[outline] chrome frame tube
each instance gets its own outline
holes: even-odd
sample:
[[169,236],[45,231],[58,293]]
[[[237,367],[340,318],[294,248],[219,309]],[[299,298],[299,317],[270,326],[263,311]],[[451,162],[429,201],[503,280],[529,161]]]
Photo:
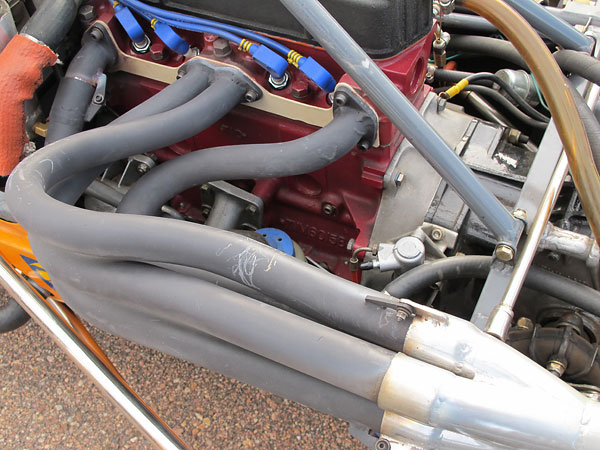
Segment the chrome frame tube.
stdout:
[[58,345],[92,380],[100,389],[139,429],[158,449],[181,450],[188,448],[160,418],[132,392],[130,388],[114,375],[78,337],[27,282],[16,273],[12,267],[0,256],[0,283],[26,311],[53,339]]

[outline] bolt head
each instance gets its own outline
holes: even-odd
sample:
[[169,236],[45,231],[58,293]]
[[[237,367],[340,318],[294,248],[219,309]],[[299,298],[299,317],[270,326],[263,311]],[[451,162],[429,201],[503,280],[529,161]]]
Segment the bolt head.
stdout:
[[100,94],[96,94],[98,95],[95,95],[94,100],[93,100],[95,104],[102,104],[102,103],[104,100],[104,96]]
[[79,8],[78,15],[80,20],[84,22],[90,22],[96,18],[96,16],[95,9],[93,5],[84,5]]
[[533,330],[534,326],[534,324],[532,320],[526,317],[522,317],[518,319],[516,323],[516,327],[519,329],[526,330]]
[[566,370],[566,366],[563,362],[556,360],[549,360],[546,365],[546,369],[552,373],[554,375],[560,378],[564,373]]
[[342,92],[339,92],[334,95],[333,100],[334,104],[338,106],[343,106],[347,104],[349,100],[348,95]]
[[302,99],[308,97],[309,93],[309,83],[303,80],[297,80],[292,83],[291,89],[293,97],[297,99]]
[[217,38],[213,43],[213,53],[215,57],[222,58],[229,56],[232,52],[231,47],[227,39],[221,38]]
[[159,61],[165,58],[165,47],[163,44],[159,43],[155,43],[150,46],[150,50],[149,50],[151,58],[151,59],[155,61]]
[[389,450],[391,449],[391,445],[389,441],[383,438],[381,438],[376,442],[375,447],[375,449],[378,450]]
[[504,262],[506,262],[511,261],[514,257],[514,250],[509,245],[503,244],[501,244],[496,247],[495,252],[496,257],[500,260]]
[[333,216],[336,212],[337,209],[336,206],[330,203],[325,203],[322,205],[322,209],[323,213],[329,216]]
[[252,214],[255,214],[257,211],[258,210],[256,206],[252,204],[249,204],[246,208],[246,210]]
[[516,209],[513,213],[513,215],[514,217],[526,222],[527,220],[527,215],[525,210],[521,209]]
[[139,172],[137,173],[144,174],[149,171],[149,166],[145,163],[141,163],[137,166],[137,170]]
[[442,229],[435,227],[431,232],[431,236],[432,240],[437,241],[439,241],[443,239],[445,233],[444,232]]
[[250,90],[248,91],[247,91],[244,97],[245,101],[249,103],[256,101],[259,97],[259,95],[256,91]]

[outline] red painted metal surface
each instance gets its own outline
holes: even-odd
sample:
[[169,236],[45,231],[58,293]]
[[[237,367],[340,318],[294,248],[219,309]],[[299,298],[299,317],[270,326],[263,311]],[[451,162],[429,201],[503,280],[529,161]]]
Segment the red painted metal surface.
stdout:
[[[345,157],[323,169],[309,174],[278,179],[250,180],[236,184],[263,198],[265,205],[264,226],[282,229],[301,245],[307,254],[340,276],[350,278],[347,262],[353,248],[368,245],[380,201],[384,175],[402,139],[402,135],[385,116],[379,114],[379,147],[362,152],[355,148]],[[186,153],[216,146],[290,141],[315,131],[314,127],[241,105],[204,132],[176,145],[154,152],[160,161],[165,161]],[[429,35],[396,56],[376,62],[406,96],[419,108],[427,92],[423,83],[433,35]],[[291,82],[285,90],[277,91],[268,86],[266,73],[245,54],[234,48],[232,54],[223,60],[243,68],[276,95],[322,107],[329,107],[327,96],[300,72],[291,66],[289,71]],[[109,85],[110,104],[116,111],[124,111],[142,102],[164,87],[161,83],[120,73],[111,77]],[[112,11],[107,2],[99,1],[99,19],[109,23],[123,50],[138,57],[173,66],[181,64],[182,58],[164,47],[148,28],[153,44],[153,51],[143,55],[135,54],[131,49],[124,34],[112,18]],[[314,58],[329,70],[337,80],[351,85],[361,92],[357,85],[318,47],[286,41],[286,45]],[[172,205],[193,219],[203,221],[200,189],[194,189],[173,198]],[[212,57],[215,36],[181,32],[190,44],[199,48],[203,56]],[[156,61],[157,55],[163,58]]]

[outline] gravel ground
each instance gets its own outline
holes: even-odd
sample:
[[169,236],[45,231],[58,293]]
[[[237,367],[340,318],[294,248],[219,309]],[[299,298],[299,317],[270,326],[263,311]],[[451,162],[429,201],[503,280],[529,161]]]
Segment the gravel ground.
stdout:
[[[297,404],[175,358],[90,328],[91,332],[116,366],[133,387],[191,447],[213,449],[365,449],[363,445],[348,435],[345,423]],[[0,449],[152,449],[151,445],[103,396],[37,325],[31,322],[15,332],[0,336]]]

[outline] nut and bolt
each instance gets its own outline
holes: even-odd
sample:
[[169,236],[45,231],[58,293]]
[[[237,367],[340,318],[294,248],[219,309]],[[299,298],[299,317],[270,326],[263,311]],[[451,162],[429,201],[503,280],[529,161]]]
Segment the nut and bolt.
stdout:
[[526,317],[520,317],[517,321],[515,326],[519,329],[528,331],[533,330],[534,326],[534,324],[532,320]]
[[224,58],[228,56],[232,53],[232,49],[227,39],[221,38],[217,38],[213,43],[213,52],[214,56],[220,58]]
[[149,50],[151,46],[151,41],[150,39],[146,34],[143,41],[137,42],[133,42],[132,45],[133,49],[138,53],[147,53]]
[[[201,208],[201,212],[204,218],[209,216],[212,209],[212,207],[207,205],[203,205]],[[180,204],[180,208],[180,209],[184,209],[181,206],[183,204]]]
[[150,50],[150,55],[152,60],[157,61],[163,60],[165,57],[165,46],[159,43],[155,43],[151,45]]
[[437,241],[439,241],[443,239],[445,234],[443,230],[439,228],[435,227],[437,228],[433,228],[431,232],[431,236],[432,240]]
[[101,94],[96,94],[94,97],[93,102],[96,104],[102,104],[104,100],[104,96]]
[[79,19],[83,22],[88,23],[92,21],[97,18],[96,14],[95,9],[93,5],[84,5],[79,8],[78,15]]
[[525,210],[521,209],[517,209],[513,212],[513,216],[518,219],[522,220],[523,222],[527,222],[527,215]]
[[247,205],[246,210],[252,214],[254,214],[256,213],[258,209],[255,205],[251,204],[248,204],[250,205]]
[[551,360],[547,362],[546,367],[547,370],[559,378],[563,375],[566,370],[566,365],[561,361],[555,360]]
[[303,80],[297,80],[292,83],[291,90],[292,96],[297,99],[302,99],[307,98],[310,92],[309,83]]
[[496,247],[495,252],[495,256],[501,261],[506,262],[510,261],[514,258],[515,254],[513,248],[506,244],[500,244]]
[[413,312],[411,308],[407,306],[401,305],[397,307],[397,312],[396,314],[397,320],[401,321],[405,320],[410,317],[411,317]]
[[358,149],[363,152],[367,151],[371,146],[371,144],[369,140],[365,138],[366,139],[361,139],[357,146]]
[[323,213],[329,216],[331,216],[335,215],[337,209],[336,206],[330,203],[323,203],[322,208]]
[[378,450],[389,450],[391,449],[391,445],[389,441],[383,438],[381,438],[376,442],[375,447],[375,449]]
[[246,102],[250,103],[255,101],[259,98],[259,94],[255,91],[251,90],[248,90],[245,94],[244,98]]
[[145,174],[151,168],[145,163],[140,163],[137,167],[137,172],[141,174]]
[[333,103],[338,106],[343,106],[347,104],[349,100],[348,95],[342,92],[338,92],[333,98]]
[[289,76],[286,72],[282,77],[276,79],[273,75],[269,75],[268,82],[274,89],[279,90],[285,89],[287,87],[289,80]]
[[399,187],[402,183],[405,177],[405,176],[403,173],[399,172],[396,176],[396,177],[394,181],[396,186]]

